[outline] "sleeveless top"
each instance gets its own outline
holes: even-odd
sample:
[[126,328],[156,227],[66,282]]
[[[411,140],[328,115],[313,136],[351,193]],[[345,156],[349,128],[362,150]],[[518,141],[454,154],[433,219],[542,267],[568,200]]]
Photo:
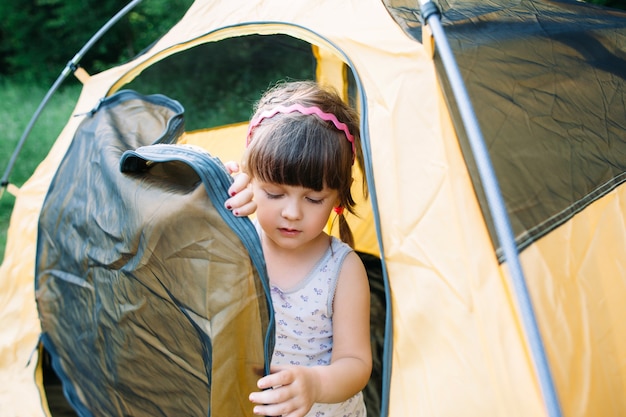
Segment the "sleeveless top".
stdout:
[[[345,257],[352,249],[336,237],[332,237],[331,244],[326,252],[304,279],[294,287],[288,290],[283,290],[271,284],[271,296],[275,312],[276,326],[276,342],[271,365],[290,365],[313,366],[330,364],[333,340],[332,316],[333,312],[332,308],[338,277]],[[366,417],[366,409],[361,391],[354,396],[342,403],[330,404],[315,403],[306,417]]]

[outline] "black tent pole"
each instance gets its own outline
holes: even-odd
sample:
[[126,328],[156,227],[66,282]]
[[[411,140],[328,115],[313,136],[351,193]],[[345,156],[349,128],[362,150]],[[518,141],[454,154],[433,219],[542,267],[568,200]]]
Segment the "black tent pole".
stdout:
[[552,417],[558,417],[562,415],[558,399],[531,301],[519,260],[519,256],[507,211],[479,125],[460,72],[440,21],[440,12],[436,4],[429,0],[420,0],[422,20],[428,24],[434,37],[436,46],[445,69],[462,118],[484,190],[504,257],[507,264],[517,298],[519,309],[522,317],[524,329],[527,336],[548,415]]
[[143,0],[132,0],[114,16],[96,33],[92,37],[70,61],[66,65],[39,105],[29,122],[13,152],[13,153],[0,181],[0,198],[3,194],[9,184],[9,177],[21,150],[36,121],[52,96],[69,74],[74,72],[78,68],[78,63],[89,49],[116,23],[133,8]]

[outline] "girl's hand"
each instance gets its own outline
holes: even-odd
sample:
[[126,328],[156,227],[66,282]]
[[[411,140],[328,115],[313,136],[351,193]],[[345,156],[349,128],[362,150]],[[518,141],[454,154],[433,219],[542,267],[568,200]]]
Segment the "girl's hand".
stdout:
[[[239,217],[248,216],[256,211],[256,204],[253,200],[253,193],[248,187],[250,180],[249,176],[244,173],[240,173],[235,176],[233,184],[229,187],[228,191],[230,198],[225,201],[225,207],[233,212],[234,215]],[[233,161],[224,163],[224,165],[230,174],[238,173],[239,171],[239,165]]]
[[271,368],[271,374],[260,379],[256,385],[263,391],[251,393],[249,397],[250,401],[255,404],[253,412],[257,415],[272,416],[304,417],[314,404],[319,388],[319,379],[314,367],[292,366],[277,366]]

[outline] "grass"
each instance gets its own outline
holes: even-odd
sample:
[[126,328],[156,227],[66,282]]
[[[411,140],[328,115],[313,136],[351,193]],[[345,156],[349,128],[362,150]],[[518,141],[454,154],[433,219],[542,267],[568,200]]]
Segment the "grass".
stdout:
[[[9,182],[19,187],[30,177],[38,165],[45,157],[70,116],[80,92],[80,85],[68,78],[65,83],[52,97],[40,115],[21,150],[9,177]],[[51,86],[39,85],[32,81],[21,81],[2,78],[0,82],[0,133],[0,175],[4,174],[13,153],[30,120]],[[12,211],[16,198],[5,190],[0,198],[0,260],[4,259],[8,228]]]

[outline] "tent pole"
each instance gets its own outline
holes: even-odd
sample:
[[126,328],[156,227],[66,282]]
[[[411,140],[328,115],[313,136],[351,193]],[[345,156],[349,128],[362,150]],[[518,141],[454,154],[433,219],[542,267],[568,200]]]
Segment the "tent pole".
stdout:
[[562,414],[541,336],[538,327],[532,304],[519,260],[519,256],[507,211],[480,128],[460,72],[440,21],[440,12],[436,4],[429,0],[420,0],[421,13],[424,23],[429,25],[435,40],[435,43],[445,69],[462,118],[477,167],[484,189],[489,209],[494,220],[496,233],[502,247],[504,258],[508,266],[523,322],[524,328],[526,332],[548,415],[552,417],[560,417]]
[[95,33],[91,38],[71,60],[66,65],[39,105],[29,122],[13,152],[13,153],[0,181],[0,199],[9,184],[9,176],[16,162],[18,156],[23,146],[35,123],[50,99],[70,73],[72,73],[78,68],[78,63],[90,48],[116,23],[133,8],[143,0],[132,0]]

